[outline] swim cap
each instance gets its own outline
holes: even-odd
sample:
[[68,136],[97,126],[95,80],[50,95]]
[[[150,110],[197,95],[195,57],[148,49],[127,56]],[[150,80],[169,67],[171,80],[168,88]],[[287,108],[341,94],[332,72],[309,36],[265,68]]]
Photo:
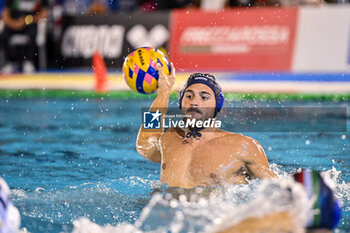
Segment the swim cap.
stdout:
[[335,197],[332,190],[324,181],[322,177],[319,172],[315,171],[306,170],[302,170],[294,175],[295,180],[303,184],[308,194],[309,198],[314,198],[315,202],[313,206],[314,212],[313,218],[309,220],[307,227],[312,229],[315,228],[319,228],[334,229],[340,221],[341,217],[341,209],[339,201]]
[[213,117],[215,117],[217,114],[222,108],[224,104],[225,99],[220,86],[216,81],[215,77],[213,75],[200,73],[195,73],[191,75],[190,75],[183,89],[180,91],[178,101],[178,105],[181,110],[182,108],[181,103],[185,92],[188,87],[194,84],[199,83],[206,85],[211,88],[214,93],[216,102],[215,112]]

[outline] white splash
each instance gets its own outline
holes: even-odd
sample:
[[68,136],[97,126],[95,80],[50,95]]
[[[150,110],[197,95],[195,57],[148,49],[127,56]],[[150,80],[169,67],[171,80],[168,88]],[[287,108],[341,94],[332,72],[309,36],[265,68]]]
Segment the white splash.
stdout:
[[[104,233],[113,232],[119,233],[132,232],[148,232],[157,233],[169,231],[173,233],[186,232],[194,232],[211,233],[226,229],[239,223],[247,218],[263,216],[270,213],[285,211],[289,211],[296,219],[294,229],[302,229],[305,224],[310,213],[311,205],[304,190],[301,185],[288,178],[283,178],[277,180],[255,181],[247,185],[238,185],[225,187],[224,192],[220,195],[209,196],[210,198],[201,197],[195,198],[197,201],[187,201],[186,198],[173,199],[168,195],[164,195],[158,194],[154,195],[148,204],[143,210],[140,217],[135,224],[124,223],[117,226],[99,226],[91,222],[85,218],[74,221],[74,228],[73,233],[88,232]],[[93,228],[93,232],[88,230]]]

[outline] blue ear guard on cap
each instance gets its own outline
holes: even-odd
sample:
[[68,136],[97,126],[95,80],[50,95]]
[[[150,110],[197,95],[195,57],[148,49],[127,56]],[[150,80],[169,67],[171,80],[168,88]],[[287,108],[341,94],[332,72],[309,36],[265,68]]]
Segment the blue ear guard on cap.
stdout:
[[185,92],[188,87],[193,84],[197,83],[201,83],[205,85],[206,85],[212,89],[215,95],[216,103],[216,107],[214,115],[214,118],[220,110],[221,110],[224,104],[225,98],[222,92],[222,90],[220,86],[216,81],[215,77],[213,75],[200,73],[193,73],[188,79],[183,89],[180,91],[178,99],[178,106],[181,110],[182,108],[181,103]]

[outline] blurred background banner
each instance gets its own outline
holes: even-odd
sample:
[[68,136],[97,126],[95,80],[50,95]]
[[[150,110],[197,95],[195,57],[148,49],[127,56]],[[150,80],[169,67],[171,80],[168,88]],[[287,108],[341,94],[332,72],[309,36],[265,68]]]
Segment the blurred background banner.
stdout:
[[198,69],[227,71],[231,70],[240,71],[290,71],[291,69],[296,30],[297,8],[263,8],[259,9],[238,9],[216,12],[194,11],[183,10],[173,12],[171,22],[173,23],[171,27],[170,54],[177,68],[188,70],[194,70]]
[[65,17],[63,27],[62,38],[60,42],[60,54],[63,68],[82,67],[90,67],[92,55],[97,51],[101,52],[105,60],[108,67],[112,67],[121,68],[125,57],[132,51],[137,48],[145,46],[158,47],[166,47],[168,42],[169,32],[168,24],[169,16],[169,12],[156,12],[151,14],[137,12],[133,13],[123,13],[107,15],[71,16]]
[[172,13],[171,26],[170,54],[172,59],[178,68],[190,71],[200,69],[211,71],[255,71],[259,72],[270,71],[295,72],[344,72],[349,71],[350,59],[350,7],[342,5],[317,8],[313,7],[285,8],[261,8],[237,9],[215,12],[179,10]]
[[65,16],[63,22],[61,40],[57,40],[58,56],[49,56],[49,59],[59,60],[62,64],[58,66],[57,62],[49,61],[53,68],[59,67],[72,68],[90,67],[92,54],[98,49],[106,60],[106,66],[121,69],[123,61],[129,52],[143,46],[148,46],[168,49],[170,58],[179,71],[191,71],[199,69],[210,71],[267,72],[348,72],[350,65],[350,6],[344,5],[337,6],[280,8],[275,7],[259,8],[235,8],[217,11],[206,11],[194,9],[182,9],[170,11],[158,11],[150,13],[138,12],[101,15]]
[[349,56],[350,48],[350,7],[347,5],[335,5],[331,6],[315,8],[311,7],[301,7],[298,12],[297,37],[294,54],[292,71],[299,72],[345,72],[350,70]]

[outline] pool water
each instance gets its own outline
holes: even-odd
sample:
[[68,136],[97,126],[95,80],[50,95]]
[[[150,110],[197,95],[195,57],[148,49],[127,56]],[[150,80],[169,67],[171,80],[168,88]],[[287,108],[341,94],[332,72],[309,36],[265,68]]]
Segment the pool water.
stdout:
[[[156,212],[155,202],[159,204],[150,193],[154,188],[159,187],[159,165],[143,159],[135,150],[135,143],[138,130],[141,123],[141,108],[150,106],[152,100],[142,99],[132,99],[128,100],[118,99],[30,99],[2,98],[0,103],[0,176],[6,180],[12,190],[12,200],[21,213],[22,226],[30,232],[79,232],[77,222],[74,230],[73,221],[84,217],[89,220],[86,224],[96,223],[100,226],[110,224],[115,226],[122,223],[147,231],[138,220],[145,207]],[[286,177],[298,168],[313,168],[321,171],[336,183],[336,194],[343,205],[343,217],[336,232],[350,232],[350,148],[349,117],[339,121],[346,120],[347,132],[273,132],[241,132],[255,138],[263,147],[275,171],[282,177]],[[262,101],[254,101],[228,102],[226,106],[260,106],[264,107],[275,106],[328,106],[345,107],[349,110],[350,103],[317,102]],[[296,127],[293,122],[288,126],[292,129]],[[153,227],[157,227],[157,220],[153,220]],[[185,233],[188,225],[182,224]],[[194,227],[195,231],[200,232],[199,228]],[[174,101],[170,106],[176,106]]]

